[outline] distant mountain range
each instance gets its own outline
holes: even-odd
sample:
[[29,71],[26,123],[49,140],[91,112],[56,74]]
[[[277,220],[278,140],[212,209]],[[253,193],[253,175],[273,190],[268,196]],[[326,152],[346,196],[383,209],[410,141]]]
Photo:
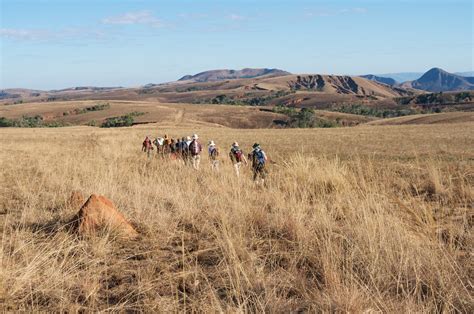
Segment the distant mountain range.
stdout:
[[[407,89],[417,89],[432,92],[461,91],[474,90],[474,77],[464,76],[473,72],[463,72],[462,75],[450,73],[438,68],[433,68],[423,74],[417,75],[416,78],[399,84],[394,78],[381,75],[364,75],[362,77],[392,86],[396,86]],[[409,76],[414,77],[416,73],[399,73],[397,77],[407,77]]]
[[361,76],[361,77],[374,81],[386,84],[392,86],[397,84],[397,81],[392,78],[387,77],[383,77],[370,74],[369,75],[365,75]]
[[474,77],[466,77],[447,72],[439,68],[433,68],[428,71],[419,78],[417,80],[405,82],[401,84],[401,87],[406,88],[411,88],[433,92],[458,91],[463,91],[474,90]]
[[[466,77],[473,72],[464,72],[460,74],[450,73],[438,68],[434,68],[425,73],[411,72],[380,75],[369,74],[360,76],[363,78],[385,84],[393,87],[409,89],[417,89],[431,92],[450,91],[455,91],[474,90],[474,77]],[[178,80],[181,82],[214,82],[226,80],[256,78],[277,77],[291,75],[291,73],[279,69],[257,68],[258,69],[246,68],[241,70],[232,70],[226,69],[205,71],[194,75],[187,75]]]
[[[425,74],[422,72],[401,72],[399,73],[395,73],[377,74],[374,76],[385,78],[390,78],[395,80],[396,82],[401,83],[409,81],[413,81],[418,79]],[[468,71],[464,72],[455,72],[454,74],[465,77],[474,77],[474,71]]]
[[260,68],[254,69],[250,68],[246,68],[241,70],[232,70],[226,69],[218,70],[214,70],[202,72],[195,75],[187,75],[179,79],[179,81],[202,82],[210,82],[233,79],[253,78],[260,77],[275,77],[279,76],[290,75],[291,73],[282,70],[276,69]]

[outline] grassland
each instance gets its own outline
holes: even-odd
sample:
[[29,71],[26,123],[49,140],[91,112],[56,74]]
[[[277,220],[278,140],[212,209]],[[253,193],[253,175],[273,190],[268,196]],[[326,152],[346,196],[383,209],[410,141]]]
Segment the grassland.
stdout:
[[[55,129],[0,129],[1,188],[0,193],[0,310],[5,311],[91,311],[106,310],[231,312],[238,311],[294,312],[298,311],[473,312],[472,277],[474,174],[474,123],[445,125],[375,126],[330,129],[240,130],[199,125],[158,127],[147,125],[118,129],[79,127]],[[65,230],[64,223],[78,211],[66,202],[72,191],[103,194],[111,199],[140,232],[140,238],[132,241],[119,240],[105,231],[95,238],[81,238]],[[203,140],[212,139],[220,145],[224,155],[219,173],[211,172],[205,156],[199,173],[175,161],[147,157],[139,149],[146,134],[181,136],[198,132]],[[254,141],[260,142],[272,160],[268,187],[255,187],[248,168],[238,180],[225,157],[229,144],[237,139],[247,152]]]
[[110,107],[103,110],[93,111],[78,114],[74,112],[84,110],[102,102],[93,100],[75,101],[40,103],[29,103],[7,106],[0,106],[0,117],[5,117],[11,119],[18,119],[25,115],[32,116],[41,115],[45,122],[58,122],[63,124],[84,125],[94,122],[98,125],[106,119],[136,112],[143,113],[134,119],[136,123],[158,123],[162,125],[192,125],[221,126],[239,128],[265,128],[273,126],[273,120],[283,120],[286,116],[274,113],[270,110],[263,111],[258,108],[240,106],[214,105],[172,104],[161,103],[154,101],[107,101]]

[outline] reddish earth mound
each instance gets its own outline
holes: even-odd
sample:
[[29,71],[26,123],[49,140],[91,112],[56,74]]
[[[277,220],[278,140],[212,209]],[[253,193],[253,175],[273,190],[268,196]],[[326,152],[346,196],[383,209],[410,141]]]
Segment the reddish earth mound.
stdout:
[[74,219],[75,225],[79,234],[84,235],[88,235],[96,233],[99,230],[106,227],[123,237],[128,238],[134,238],[139,234],[125,218],[115,207],[112,201],[103,196],[99,196],[92,194],[76,215]]

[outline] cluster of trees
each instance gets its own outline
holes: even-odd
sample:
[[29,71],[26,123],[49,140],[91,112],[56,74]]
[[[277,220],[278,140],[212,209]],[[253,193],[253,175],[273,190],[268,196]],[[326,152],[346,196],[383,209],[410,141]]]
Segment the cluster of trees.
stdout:
[[315,111],[311,108],[303,108],[299,110],[295,108],[282,105],[278,105],[274,107],[273,111],[288,116],[288,121],[286,124],[287,127],[296,128],[329,128],[336,127],[339,125],[336,122],[316,117]]
[[366,106],[359,104],[352,104],[350,105],[344,105],[331,109],[334,111],[345,113],[361,115],[367,116],[371,116],[383,118],[388,118],[404,116],[419,113],[414,110],[409,108],[397,109],[393,109],[379,108]]
[[0,117],[0,127],[17,127],[24,128],[45,127],[60,127],[69,125],[63,122],[53,121],[45,122],[42,116],[38,115],[34,116],[23,116],[18,119],[9,119],[4,117]]
[[272,100],[291,94],[295,92],[289,91],[277,91],[269,95],[263,96],[255,96],[247,95],[247,97],[242,98],[238,98],[230,96],[224,95],[226,94],[219,95],[211,99],[199,100],[193,103],[201,103],[199,104],[206,103],[216,104],[237,105],[260,106],[268,105]]
[[470,101],[474,98],[474,95],[469,92],[465,91],[466,92],[450,93],[442,93],[444,92],[421,94],[416,96],[396,98],[397,103],[401,105],[415,104],[420,105],[430,105],[434,104],[437,105],[457,103],[463,102]]
[[[110,104],[108,103],[99,104],[101,103],[88,107],[75,109],[72,112],[74,114],[84,114],[88,112],[98,111],[105,110],[110,108]],[[66,116],[70,114],[71,112],[63,112],[63,116]]]
[[92,106],[79,109],[75,109],[75,113],[78,114],[83,114],[89,112],[105,110],[110,108],[110,104],[108,103],[99,104],[101,103]]
[[134,117],[140,116],[144,114],[146,114],[142,112],[133,112],[122,116],[107,118],[101,125],[102,128],[118,127],[122,127],[131,126],[134,124]]

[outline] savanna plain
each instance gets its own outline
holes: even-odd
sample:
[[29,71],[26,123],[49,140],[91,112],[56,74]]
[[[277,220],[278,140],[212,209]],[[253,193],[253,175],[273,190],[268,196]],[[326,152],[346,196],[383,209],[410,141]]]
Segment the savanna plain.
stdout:
[[[272,312],[328,311],[371,312],[473,312],[473,283],[474,123],[470,123],[383,126],[365,125],[349,128],[315,129],[268,129],[250,130],[203,126],[169,127],[146,125],[116,129],[104,129],[84,126],[53,129],[0,129],[0,235],[0,311],[103,311]],[[64,227],[79,209],[67,201],[74,190],[88,196],[93,193],[108,197],[140,233],[137,239],[124,240],[105,230],[94,236],[81,237]],[[211,171],[207,156],[203,156],[201,171],[195,171],[178,161],[146,156],[140,149],[145,135],[161,136],[166,133],[174,137],[198,133],[204,144],[212,138],[222,150],[220,172]],[[252,183],[250,168],[245,168],[240,178],[235,177],[227,156],[230,144],[237,140],[247,153],[254,142],[259,142],[270,158],[266,187]]]

